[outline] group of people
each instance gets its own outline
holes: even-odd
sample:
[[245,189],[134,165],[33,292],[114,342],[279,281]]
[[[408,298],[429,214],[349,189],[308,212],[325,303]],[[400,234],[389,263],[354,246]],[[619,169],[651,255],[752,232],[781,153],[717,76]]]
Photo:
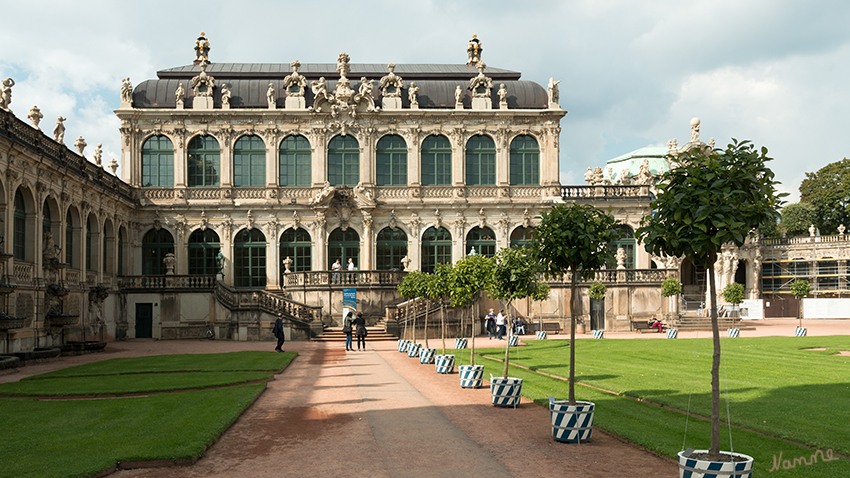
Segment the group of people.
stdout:
[[511,325],[515,334],[525,334],[525,321],[520,317],[515,320],[510,316],[504,314],[504,309],[500,309],[498,314],[494,314],[494,309],[491,308],[485,318],[485,327],[491,340],[494,336],[499,340],[504,340],[503,336],[507,335],[507,325]]
[[366,351],[365,341],[367,334],[366,325],[362,313],[358,312],[354,318],[351,313],[346,314],[343,320],[343,331],[346,336],[346,351],[353,351],[355,350],[352,345],[352,332],[357,338],[357,351]]
[[[331,270],[335,272],[342,271],[342,266],[340,260],[341,259],[337,259],[332,265]],[[356,271],[356,266],[352,258],[348,258],[347,271]],[[337,273],[333,275],[333,283],[341,283],[342,281],[341,274]],[[346,282],[354,282],[355,278],[353,274],[349,274],[345,279]]]

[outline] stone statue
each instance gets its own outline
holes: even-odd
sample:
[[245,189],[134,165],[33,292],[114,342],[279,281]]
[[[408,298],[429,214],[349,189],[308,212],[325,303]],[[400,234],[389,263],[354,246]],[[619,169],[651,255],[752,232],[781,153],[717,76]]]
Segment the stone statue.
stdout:
[[559,89],[558,85],[561,80],[555,81],[553,77],[550,77],[548,84],[548,88],[549,101],[550,105],[559,105]]
[[50,262],[55,260],[58,261],[61,249],[56,245],[51,232],[44,232],[43,258],[45,263]]
[[29,112],[27,117],[31,122],[36,129],[40,129],[38,124],[43,117],[43,115],[40,110],[37,106],[33,106]]
[[63,122],[67,119],[64,117],[58,116],[56,121],[56,125],[53,131],[54,139],[56,142],[63,143],[64,139],[65,128]]
[[121,102],[124,103],[132,103],[132,85],[130,81],[129,77],[126,78],[122,79],[121,90],[120,88]]
[[604,181],[603,176],[603,171],[602,167],[598,166],[594,168],[593,173],[593,184],[596,185],[602,185]]
[[808,228],[811,237],[814,237],[816,234],[816,228],[814,224],[812,224],[811,226],[810,224],[809,230]]
[[375,205],[376,203],[373,192],[363,186],[361,181],[354,188],[354,195],[362,205]]
[[644,159],[640,167],[639,172],[637,176],[634,181],[635,184],[642,185],[646,185],[651,184],[653,175],[650,170],[649,165],[649,159]]
[[98,167],[102,167],[102,143],[98,143],[96,146],[93,156],[95,163]]
[[11,78],[6,78],[2,80],[2,87],[0,87],[0,108],[1,108],[7,111],[11,111],[9,105],[12,100],[12,88],[15,84],[15,81]]
[[715,149],[715,138],[711,137],[709,142],[709,146],[712,150]]
[[230,100],[232,93],[227,84],[222,84],[221,89],[221,102],[223,106],[229,106],[230,104]]
[[621,171],[619,179],[619,183],[622,185],[631,185],[632,182],[630,178],[631,174],[629,168],[625,168],[621,170]]
[[840,224],[837,229],[839,233],[839,235],[844,235],[846,228],[846,227],[842,225],[844,224]]
[[478,70],[478,75],[470,80],[469,88],[472,92],[474,98],[489,98],[490,96],[493,83],[491,78],[485,76],[483,72],[487,65],[482,61],[480,61],[475,65]]
[[311,201],[311,204],[318,204],[324,201],[328,198],[334,193],[336,188],[330,185],[329,181],[325,181],[323,189],[316,194]]
[[408,95],[411,107],[418,106],[418,95],[419,87],[414,83],[416,82],[411,82],[410,86],[408,90]]
[[593,185],[594,183],[594,174],[592,170],[592,167],[588,167],[587,170],[584,175],[584,179],[587,185]]
[[220,250],[216,256],[216,260],[218,269],[218,273],[224,275],[225,271],[225,258],[222,252]]
[[184,86],[182,82],[180,82],[177,89],[175,93],[176,99],[176,103],[178,107],[183,105],[185,96],[185,91]]
[[390,63],[387,67],[390,73],[380,79],[379,88],[381,90],[384,97],[400,97],[403,87],[403,83],[402,78],[394,73],[395,65],[394,63]]
[[296,60],[290,63],[290,65],[294,71],[291,75],[287,75],[284,79],[284,88],[288,97],[303,97],[306,86],[307,85],[306,78],[298,72],[298,69],[301,65],[299,61]]
[[288,273],[292,272],[291,269],[294,262],[291,258],[291,257],[287,256],[282,262],[284,266],[284,273]]
[[314,100],[314,104],[318,102],[320,98],[326,100],[328,99],[328,95],[326,81],[324,77],[320,77],[318,81],[311,82],[311,88],[315,98]]
[[506,87],[504,83],[502,83],[497,93],[499,98],[500,104],[500,108],[502,104],[503,105],[507,106],[507,101],[508,93]]
[[617,269],[625,269],[626,253],[624,249],[625,248],[619,247],[616,252]]
[[358,93],[361,96],[372,96],[374,80],[369,80],[365,77],[361,77],[361,82]]
[[116,175],[116,172],[119,165],[118,165],[117,161],[113,158],[112,158],[109,163],[108,167],[112,172],[113,175]]
[[691,142],[699,142],[700,126],[700,122],[699,118],[694,117],[690,122],[691,128]]
[[410,271],[410,265],[412,261],[408,256],[404,256],[401,260],[401,264],[403,265],[403,270],[406,271]]
[[74,143],[74,147],[77,149],[78,153],[82,156],[84,150],[87,145],[85,141],[82,136],[78,136]]
[[201,62],[200,65],[201,73],[198,75],[192,78],[191,86],[195,97],[212,97],[215,85],[215,81],[214,77],[206,74],[207,62]]
[[268,107],[270,109],[275,109],[276,106],[275,91],[274,85],[271,83],[269,83],[269,87],[267,91],[267,95]]
[[174,269],[176,265],[176,259],[174,253],[169,252],[164,256],[163,263],[166,267],[166,275],[174,275]]
[[455,95],[456,105],[462,105],[463,92],[461,87],[462,86],[458,85],[455,91]]

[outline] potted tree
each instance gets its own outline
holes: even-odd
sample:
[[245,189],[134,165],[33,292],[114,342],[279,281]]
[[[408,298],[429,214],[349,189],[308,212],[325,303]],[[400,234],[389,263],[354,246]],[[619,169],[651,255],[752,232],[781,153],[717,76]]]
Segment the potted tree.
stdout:
[[418,291],[415,283],[419,280],[422,273],[419,271],[411,271],[402,280],[397,287],[398,292],[400,296],[407,299],[408,304],[405,308],[405,321],[404,330],[400,339],[398,348],[399,352],[407,352],[410,344],[415,342],[415,312],[413,315],[413,336],[412,340],[406,338],[411,314],[411,310]]
[[638,235],[649,253],[657,255],[687,256],[694,264],[702,265],[707,269],[713,341],[713,351],[711,374],[711,394],[710,447],[704,450],[687,449],[678,453],[680,474],[688,472],[700,475],[709,470],[734,470],[744,477],[751,476],[753,458],[743,454],[720,451],[720,388],[719,375],[721,348],[718,326],[716,281],[713,267],[723,244],[743,245],[748,234],[766,224],[776,223],[782,195],[776,192],[774,174],[765,164],[769,160],[766,148],[757,149],[748,141],[739,142],[733,139],[726,149],[719,152],[711,148],[698,147],[669,158],[675,166],[663,175],[657,187],[660,192],[651,204],[653,213],[643,219]]
[[[526,248],[518,249],[508,248],[499,250],[493,265],[490,287],[491,296],[498,300],[507,302],[505,308],[509,312],[513,300],[530,297],[534,300],[542,300],[548,297],[549,287],[539,281],[539,275],[538,266],[530,251]],[[509,326],[509,337],[505,344],[504,377],[491,377],[491,393],[493,405],[504,407],[516,407],[520,401],[522,385],[522,378],[508,377],[510,341],[512,331]]]
[[447,326],[445,316],[445,298],[450,295],[451,289],[452,265],[447,263],[445,264],[438,264],[434,272],[434,280],[429,284],[433,289],[431,293],[440,301],[441,323],[442,354],[435,356],[435,368],[437,373],[447,374],[454,372],[455,355],[451,354],[446,354],[446,331]]
[[804,279],[798,279],[791,283],[791,292],[798,300],[798,306],[797,310],[798,320],[798,326],[795,331],[795,336],[807,336],[807,330],[802,327],[802,298],[808,296],[811,292],[811,287],[809,281]]
[[[680,281],[674,277],[669,277],[663,281],[661,285],[661,296],[667,298],[676,297],[682,293],[682,285]],[[668,338],[677,339],[678,329],[672,328],[668,328],[667,333]],[[676,303],[674,300],[668,300],[668,310],[678,310],[674,308]],[[669,317],[673,317],[672,313]]]
[[[427,279],[426,274],[420,271],[413,271],[408,273],[403,281],[405,288],[410,288],[405,292],[412,298],[424,298],[423,288],[424,284]],[[408,357],[419,357],[420,344],[416,342],[416,302],[408,306],[408,310],[413,309],[413,319],[411,339],[407,345],[407,349]],[[426,303],[426,315],[427,313],[427,301],[422,300]],[[427,320],[426,322],[426,336],[427,334]]]
[[433,274],[425,273],[419,283],[421,296],[425,298],[425,307],[424,338],[425,342],[424,347],[419,349],[420,364],[430,364],[434,363],[434,357],[436,353],[436,348],[430,348],[428,338],[429,333],[428,328],[429,310],[432,301],[442,297],[442,292],[433,285],[435,278]]
[[[607,288],[603,283],[599,282],[593,282],[590,287],[588,291],[588,295],[591,300],[604,300]],[[582,321],[577,321],[577,333],[579,334],[584,333],[584,329]],[[591,317],[591,328],[593,331],[593,317]],[[601,312],[604,320],[604,308]],[[593,310],[591,307],[591,313]],[[599,322],[597,319],[597,325]]]
[[[487,290],[489,282],[492,276],[492,268],[493,262],[490,257],[480,255],[468,255],[454,265],[450,282],[452,307],[467,307],[471,309],[483,290]],[[475,338],[478,321],[473,316],[470,345],[470,364],[459,366],[460,384],[462,388],[477,388],[481,386],[483,379],[483,365],[476,365],[474,360],[475,354]]]
[[613,216],[590,205],[579,205],[574,203],[570,205],[562,204],[554,206],[551,211],[542,213],[542,222],[535,230],[535,237],[531,243],[537,263],[548,277],[562,279],[568,272],[570,280],[570,365],[568,383],[568,400],[550,400],[553,428],[553,438],[558,441],[569,442],[578,442],[590,440],[595,403],[589,402],[577,402],[575,396],[575,342],[577,314],[578,277],[589,280],[596,271],[604,268],[614,254],[606,245],[617,239],[620,234]]

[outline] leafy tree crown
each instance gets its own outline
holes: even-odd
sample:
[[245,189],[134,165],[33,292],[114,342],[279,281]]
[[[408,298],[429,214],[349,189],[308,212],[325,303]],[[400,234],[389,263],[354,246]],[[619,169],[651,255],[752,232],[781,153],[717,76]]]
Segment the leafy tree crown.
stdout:
[[800,235],[809,235],[808,229],[812,224],[819,225],[820,221],[817,209],[812,203],[801,203],[787,204],[781,211],[781,225],[787,235],[793,236]]
[[663,281],[661,285],[661,295],[664,297],[668,297],[680,294],[682,293],[682,286],[681,282],[677,279],[673,277],[669,277]]
[[477,293],[483,290],[489,290],[489,285],[492,274],[493,260],[488,256],[480,255],[469,255],[454,264],[449,282],[451,291],[450,294],[453,307],[463,307],[468,305],[474,300]]
[[739,304],[743,301],[745,297],[744,292],[744,286],[739,283],[734,282],[727,285],[722,292],[722,296],[725,301],[731,304]]
[[809,281],[802,279],[798,279],[791,283],[791,292],[795,297],[799,298],[807,296],[811,293],[811,287]]
[[[500,249],[496,256],[492,270],[491,293],[496,299],[509,301],[529,297],[541,297],[544,293],[541,289],[542,285],[539,280],[538,265],[531,252],[526,248],[519,249],[511,248]],[[549,295],[547,290],[544,297]]]
[[806,173],[806,178],[802,182],[799,189],[801,203],[809,203],[817,209],[817,220],[813,223],[821,230],[822,234],[833,234],[837,232],[837,227],[842,224],[850,227],[850,159],[844,158],[843,160],[828,164],[814,173]]
[[599,282],[593,282],[590,287],[588,294],[591,299],[599,300],[604,299],[607,288],[603,283]]

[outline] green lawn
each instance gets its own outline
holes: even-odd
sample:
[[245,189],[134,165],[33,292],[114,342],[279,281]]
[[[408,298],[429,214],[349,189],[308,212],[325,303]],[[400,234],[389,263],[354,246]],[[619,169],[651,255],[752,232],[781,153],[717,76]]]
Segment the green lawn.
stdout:
[[[201,455],[217,436],[241,414],[267,386],[261,383],[144,396],[86,400],[61,400],[47,401],[22,397],[0,398],[0,421],[4,428],[4,439],[0,441],[0,477],[68,477],[89,476],[107,469],[122,461],[192,459]],[[283,370],[296,353],[240,352],[223,354],[157,356],[132,359],[114,359],[36,376],[19,382],[0,385],[0,394],[21,394],[41,396],[114,394],[182,390],[237,384],[272,377],[271,371]]]
[[[846,406],[850,391],[850,357],[834,356],[830,352],[850,349],[850,337],[789,337],[785,338],[740,338],[723,340],[723,356],[726,364],[732,422],[771,435],[733,429],[734,449],[755,456],[758,476],[764,476],[773,465],[773,456],[783,452],[783,459],[812,455],[812,450],[782,441],[779,437],[846,454],[850,451],[850,407]],[[691,412],[710,415],[710,339],[644,340],[578,340],[576,355],[578,381],[620,393],[683,409],[687,409],[692,370],[694,374]],[[597,405],[595,425],[671,457],[682,448],[685,425],[684,414],[580,386],[576,390],[578,398],[594,401]],[[511,361],[543,372],[566,377],[568,373],[569,350],[565,341],[529,341],[530,345],[511,350]],[[545,404],[549,395],[566,398],[567,383],[513,367],[510,375],[525,378],[523,396]],[[850,477],[850,460],[843,460],[771,472],[770,476]],[[690,418],[686,447],[707,448],[709,433],[707,421]],[[501,374],[501,365],[486,359],[479,359],[485,366],[485,377]],[[504,349],[487,349],[479,352],[494,358],[503,359]],[[722,427],[721,436],[728,443],[728,428]],[[827,351],[800,350],[811,347],[827,347]],[[468,351],[461,354],[461,363],[468,363]],[[721,408],[725,418],[725,401]]]

